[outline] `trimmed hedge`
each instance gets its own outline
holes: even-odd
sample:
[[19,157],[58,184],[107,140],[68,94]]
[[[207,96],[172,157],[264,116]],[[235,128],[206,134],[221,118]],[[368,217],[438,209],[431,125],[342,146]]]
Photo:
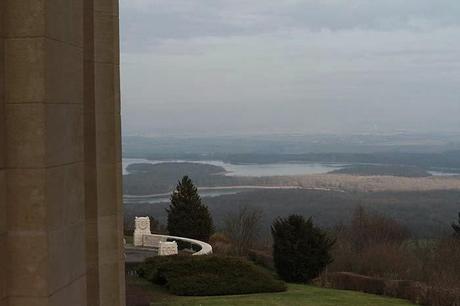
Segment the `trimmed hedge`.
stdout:
[[419,282],[403,280],[390,280],[374,277],[370,277],[353,273],[345,272],[333,272],[323,276],[315,281],[316,284],[325,287],[337,289],[358,291],[398,298],[406,299],[416,304],[434,306],[460,306],[460,292],[441,288],[435,288]]
[[206,256],[169,256],[167,257],[155,257],[147,259],[138,269],[137,271],[140,276],[154,283],[166,286],[170,292],[177,295],[192,296],[227,295],[286,291],[286,287],[285,283],[276,279],[268,272],[248,261],[242,258],[230,257]]
[[385,279],[371,277],[348,272],[335,272],[331,273],[326,273],[326,281],[324,285],[335,289],[339,289],[357,291],[373,294],[380,295],[384,295],[385,291]]

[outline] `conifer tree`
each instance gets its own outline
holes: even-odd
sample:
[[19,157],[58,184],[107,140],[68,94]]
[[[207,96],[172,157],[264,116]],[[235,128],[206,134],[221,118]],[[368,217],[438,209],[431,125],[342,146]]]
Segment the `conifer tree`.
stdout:
[[214,229],[212,219],[207,206],[203,205],[197,189],[194,185],[192,181],[188,176],[184,176],[177,186],[171,197],[171,203],[168,209],[166,209],[168,215],[167,222],[167,228],[170,235],[195,239],[207,242],[212,234]]
[[292,215],[285,219],[279,218],[274,221],[271,230],[274,242],[273,249],[273,256],[276,270],[279,276],[284,280],[290,282],[308,282],[316,277],[333,261],[330,252],[335,240],[328,237],[326,233],[314,225],[311,218],[307,220],[302,216],[296,215]]

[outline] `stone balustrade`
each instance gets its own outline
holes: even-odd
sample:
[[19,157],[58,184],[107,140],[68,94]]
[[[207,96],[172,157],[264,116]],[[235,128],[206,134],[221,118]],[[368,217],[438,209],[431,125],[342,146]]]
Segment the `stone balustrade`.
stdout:
[[212,254],[212,247],[207,243],[198,240],[182,237],[163,235],[151,234],[150,227],[150,221],[149,217],[135,217],[135,228],[133,240],[134,247],[143,248],[153,248],[158,249],[158,255],[172,255],[177,254],[178,251],[177,244],[168,244],[165,242],[177,242],[190,245],[192,250],[198,246],[199,250],[191,255],[205,255]]
[[[143,235],[141,240],[143,244],[135,245],[133,247],[144,248],[151,248],[160,249],[161,244],[167,245],[166,242],[180,242],[188,244],[194,248],[199,248],[199,251],[194,252],[192,255],[196,256],[197,255],[207,255],[212,254],[212,246],[205,242],[193,239],[182,237],[166,235],[148,234]],[[159,255],[161,255],[159,251]]]
[[193,239],[182,237],[173,236],[165,235],[155,235],[159,237],[163,237],[167,239],[167,241],[177,241],[189,243],[191,245],[197,247],[201,248],[200,249],[199,251],[193,253],[194,256],[207,255],[212,254],[213,250],[211,245],[205,242]]
[[[169,255],[174,255],[175,253],[171,251],[171,245],[168,246],[169,243],[173,242],[176,246],[172,246],[174,249],[178,244],[182,244],[186,243],[195,249],[200,249],[192,254],[192,256],[208,255],[213,253],[212,246],[207,243],[200,241],[192,239],[181,237],[165,235],[159,235],[151,234],[148,236],[154,236],[146,239],[155,239],[155,241],[162,242],[162,245],[166,245],[162,249],[162,252],[160,247],[153,247],[143,246],[125,245],[125,261],[128,263],[139,263],[144,262],[145,259],[156,255],[162,256]],[[157,253],[155,249],[159,251]]]

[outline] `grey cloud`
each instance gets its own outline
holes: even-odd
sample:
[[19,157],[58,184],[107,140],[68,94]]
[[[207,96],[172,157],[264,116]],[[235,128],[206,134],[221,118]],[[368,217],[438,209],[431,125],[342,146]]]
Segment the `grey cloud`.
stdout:
[[460,132],[460,86],[460,0],[321,0],[250,0],[121,0],[123,44],[122,69],[124,134],[148,133],[152,134],[209,133],[300,132],[363,132],[369,129],[423,131],[439,130]]
[[460,1],[452,0],[330,0],[285,1],[265,0],[242,1],[234,0],[195,1],[184,0],[121,0],[123,48],[143,48],[161,43],[162,39],[186,39],[199,37],[255,35],[285,29],[303,29],[316,31],[321,29],[342,30],[358,28],[379,30],[410,29],[417,30],[442,26],[459,25]]

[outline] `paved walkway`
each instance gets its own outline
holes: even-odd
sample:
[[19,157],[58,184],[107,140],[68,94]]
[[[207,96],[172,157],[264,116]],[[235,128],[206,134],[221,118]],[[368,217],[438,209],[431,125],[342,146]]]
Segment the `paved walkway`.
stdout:
[[149,248],[141,248],[127,245],[126,247],[125,245],[125,262],[130,263],[139,263],[144,262],[145,258],[156,256],[158,252],[157,249]]

